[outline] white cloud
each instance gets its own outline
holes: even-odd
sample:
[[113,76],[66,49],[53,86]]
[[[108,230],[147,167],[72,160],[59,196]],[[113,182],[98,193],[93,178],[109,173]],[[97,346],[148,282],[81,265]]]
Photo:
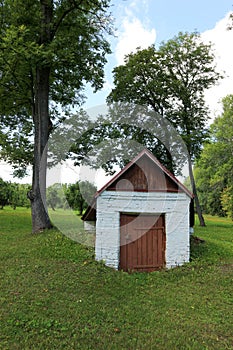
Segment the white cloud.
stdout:
[[148,16],[149,6],[149,0],[131,0],[131,1],[126,9],[126,11],[127,11],[133,10],[133,12],[141,14],[142,9],[143,11],[144,17],[146,17]]
[[114,86],[112,82],[110,80],[106,79],[103,86],[102,91],[107,92],[109,93],[113,88]]
[[[138,7],[138,0],[134,0],[124,9],[125,15],[122,21],[121,28],[117,34],[118,38],[118,42],[116,46],[115,54],[118,66],[124,63],[124,56],[132,52],[135,52],[138,47],[142,48],[146,48],[151,45],[155,43],[156,37],[156,33],[155,28],[149,29],[149,21],[146,14],[144,12],[144,18],[143,22],[137,18],[135,14]],[[146,1],[143,1],[143,3],[146,7]]]
[[14,177],[13,176],[13,172],[14,170],[11,165],[2,160],[0,162],[0,178],[1,178],[5,181],[15,182],[25,184],[31,183],[32,177],[32,173],[30,168],[28,168],[28,173],[30,174],[22,179],[21,179]]
[[220,80],[218,85],[208,90],[206,94],[206,101],[210,107],[212,114],[212,118],[220,114],[222,110],[221,107],[221,99],[229,94],[233,94],[233,49],[232,45],[233,41],[233,30],[229,31],[227,29],[229,22],[229,12],[223,19],[216,23],[214,28],[205,32],[201,35],[204,42],[212,42],[215,51],[216,61],[217,68],[219,72],[224,73],[224,79]]

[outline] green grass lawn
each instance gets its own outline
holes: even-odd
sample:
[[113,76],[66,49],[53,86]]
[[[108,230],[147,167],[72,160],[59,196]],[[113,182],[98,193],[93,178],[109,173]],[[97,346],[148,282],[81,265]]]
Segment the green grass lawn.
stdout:
[[[195,235],[205,240],[204,244],[192,239],[192,261],[184,266],[167,271],[129,274],[112,270],[95,261],[93,248],[81,245],[63,235],[54,229],[38,235],[31,235],[30,210],[18,208],[14,211],[6,207],[0,214],[0,348],[6,350],[37,350],[116,349],[139,350],[150,349],[168,350],[209,349],[233,349],[233,272],[233,224],[230,220],[206,216],[207,227],[203,228],[196,226]],[[81,233],[81,222],[78,218],[77,225]]]

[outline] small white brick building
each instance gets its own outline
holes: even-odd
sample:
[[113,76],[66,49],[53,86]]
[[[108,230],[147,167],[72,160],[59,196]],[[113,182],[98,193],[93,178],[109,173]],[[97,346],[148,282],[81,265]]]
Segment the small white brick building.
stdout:
[[177,266],[189,261],[190,251],[190,205],[193,195],[147,150],[143,150],[110,181],[101,190],[97,192],[93,201],[93,205],[89,207],[83,216],[84,224],[88,229],[96,227],[96,237],[95,252],[97,260],[104,260],[107,266],[126,271],[151,271],[158,270],[164,267],[169,268]]

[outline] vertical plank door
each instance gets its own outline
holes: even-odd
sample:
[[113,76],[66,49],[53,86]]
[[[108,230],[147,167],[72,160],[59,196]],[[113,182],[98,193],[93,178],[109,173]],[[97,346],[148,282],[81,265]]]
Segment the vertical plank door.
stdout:
[[136,215],[130,214],[121,214],[120,219],[121,232],[120,247],[120,261],[119,268],[125,271],[144,271],[149,272],[158,270],[165,266],[165,246],[166,242],[165,227],[165,217],[163,214],[159,215],[154,215],[140,214]]

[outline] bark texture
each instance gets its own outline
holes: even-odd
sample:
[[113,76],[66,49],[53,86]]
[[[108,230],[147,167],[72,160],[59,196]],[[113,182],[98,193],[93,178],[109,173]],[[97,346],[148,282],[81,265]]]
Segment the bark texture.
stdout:
[[[36,68],[35,87],[35,96],[33,109],[34,129],[34,163],[33,170],[32,189],[29,194],[29,198],[31,202],[32,218],[32,229],[33,233],[39,232],[45,229],[50,229],[52,225],[48,214],[46,202],[46,181],[47,159],[47,146],[51,124],[49,113],[49,90],[50,68],[41,62]],[[52,1],[48,0],[41,0],[41,27],[40,44],[46,45],[50,43],[51,39],[52,5],[53,7]]]
[[196,188],[195,180],[194,178],[192,166],[191,160],[189,157],[189,173],[192,189],[194,195],[194,199],[196,210],[197,212],[200,225],[201,226],[206,226],[205,223],[204,217],[203,217],[201,208],[199,200],[198,195]]

